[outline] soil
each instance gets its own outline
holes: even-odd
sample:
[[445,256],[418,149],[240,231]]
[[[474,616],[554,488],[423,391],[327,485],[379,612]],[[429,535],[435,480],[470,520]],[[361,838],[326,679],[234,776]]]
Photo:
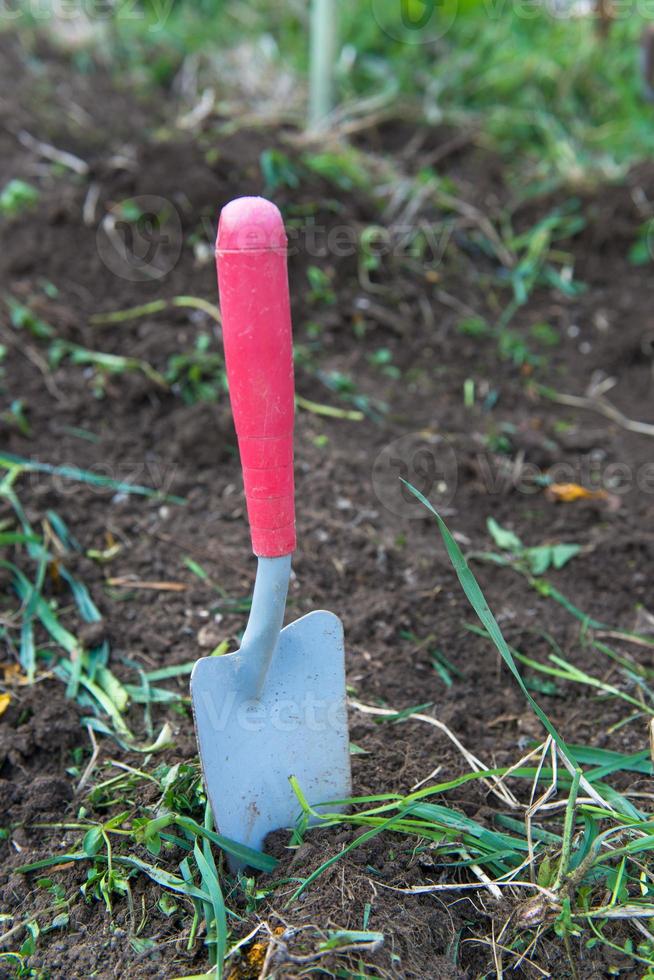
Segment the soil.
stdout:
[[[487,765],[513,764],[542,730],[491,646],[464,627],[474,619],[442,546],[434,519],[390,480],[389,457],[404,460],[398,472],[429,495],[466,551],[492,550],[486,522],[491,516],[531,545],[563,541],[582,545],[582,553],[550,578],[586,614],[621,630],[639,627],[649,606],[654,553],[654,465],[651,440],[598,413],[554,403],[536,385],[580,396],[599,373],[616,380],[607,397],[626,417],[654,424],[654,282],[647,268],[631,265],[627,255],[654,208],[654,165],[638,166],[619,184],[522,202],[499,159],[475,135],[428,128],[407,157],[407,124],[391,120],[356,138],[380,173],[395,153],[406,174],[419,172],[428,157],[453,196],[478,208],[471,219],[454,220],[443,262],[427,266],[406,255],[385,256],[366,282],[354,256],[310,256],[302,242],[290,262],[296,340],[301,349],[296,388],[303,397],[350,410],[312,371],[346,373],[370,412],[359,422],[297,412],[298,545],[288,618],[316,608],[332,608],[345,622],[348,681],[358,702],[398,709],[423,704]],[[39,40],[0,38],[0,187],[17,177],[39,186],[39,206],[5,223],[0,263],[1,291],[28,305],[65,340],[86,348],[143,359],[164,373],[170,356],[192,349],[200,333],[212,334],[211,351],[221,351],[209,314],[180,307],[111,325],[93,325],[92,316],[180,295],[216,300],[215,272],[207,253],[219,208],[236,195],[262,193],[272,196],[292,221],[307,213],[328,229],[383,224],[391,214],[369,189],[342,187],[306,169],[297,188],[266,188],[259,160],[271,148],[297,162],[305,151],[292,128],[245,127],[213,116],[191,134],[176,129],[174,100],[154,111],[152,98],[123,87],[91,58],[82,70]],[[193,661],[201,629],[236,641],[245,616],[225,608],[216,622],[216,591],[192,573],[183,559],[199,562],[230,597],[247,598],[254,577],[227,396],[192,404],[139,371],[109,375],[99,398],[96,372],[67,358],[49,371],[43,342],[13,327],[4,308],[0,318],[5,355],[0,428],[4,450],[45,463],[80,467],[184,497],[185,506],[95,488],[41,474],[24,475],[17,488],[30,520],[38,527],[50,508],[62,517],[83,548],[75,569],[100,608],[116,674],[132,678],[126,660],[150,669]],[[292,908],[284,905],[297,882],[281,886],[256,914],[271,926],[360,929],[367,909],[367,928],[385,933],[383,947],[346,960],[320,960],[321,975],[444,978],[496,976],[488,938],[514,926],[520,907],[508,899],[498,904],[484,892],[406,895],[392,889],[465,878],[420,859],[412,843],[385,833],[333,864]],[[52,903],[33,877],[15,874],[14,868],[72,845],[75,834],[42,826],[95,812],[69,772],[77,748],[88,763],[90,745],[79,708],[56,677],[41,675],[33,686],[17,686],[0,721],[0,825],[10,831],[2,841],[2,908],[27,919]],[[112,917],[100,901],[74,902],[68,927],[41,935],[30,963],[36,977],[163,978],[201,973],[208,967],[201,941],[186,953],[188,921],[160,912],[158,886],[135,877],[133,901],[157,947],[136,950],[126,901],[115,900]],[[575,296],[538,286],[510,325],[524,339],[535,324],[549,324],[559,336],[538,368],[503,356],[494,337],[463,334],[456,325],[473,314],[494,323],[511,294],[497,285],[500,266],[482,247],[478,214],[495,221],[511,212],[517,234],[575,196],[586,226],[556,247],[569,253],[584,291]],[[415,720],[383,725],[352,707],[354,793],[406,792],[435,770],[448,779],[467,772],[466,762],[445,735]],[[539,597],[520,574],[477,562],[473,567],[509,642],[537,659],[548,654],[547,633],[579,667],[618,682],[620,676],[584,642],[579,623],[558,604]],[[171,201],[180,222],[159,255],[166,273],[152,280],[131,280],[113,270],[100,223],[114,204],[143,194]],[[628,713],[619,700],[598,700],[587,687],[561,683],[556,693],[537,696],[568,742],[634,752],[648,744],[643,718],[610,730]],[[300,851],[288,850],[289,833],[275,833],[268,846],[282,861],[275,878],[302,878],[360,833],[345,829],[312,832]],[[582,484],[599,471],[612,496],[559,504],[526,477],[528,467]],[[636,976],[619,953],[571,940],[579,977]],[[154,720],[172,722],[175,745],[161,756],[170,763],[197,759],[191,716],[160,710]],[[498,803],[470,782],[446,795],[448,804],[491,825]],[[18,137],[22,130],[87,162],[86,175],[48,164]],[[552,978],[572,976],[564,948],[554,936],[537,944],[533,961]],[[99,770],[110,778],[109,759],[139,767],[142,758],[100,738]],[[311,265],[328,273],[335,302],[317,295],[306,274]],[[108,579],[182,583],[179,592],[111,586]],[[86,873],[79,864],[57,874],[68,895],[76,893]],[[415,220],[434,225],[453,216],[425,202]],[[457,670],[448,688],[432,665],[435,649]],[[120,549],[108,565],[85,556],[113,543]],[[243,935],[257,922],[236,892],[229,901],[244,912]],[[30,432],[16,425],[9,408],[22,400]],[[434,446],[435,472],[425,471],[418,447]],[[295,976],[301,969],[288,961],[275,976]],[[537,977],[537,969],[523,962],[515,976]],[[137,730],[143,715],[134,707],[130,719]],[[474,381],[475,404],[463,401]]]

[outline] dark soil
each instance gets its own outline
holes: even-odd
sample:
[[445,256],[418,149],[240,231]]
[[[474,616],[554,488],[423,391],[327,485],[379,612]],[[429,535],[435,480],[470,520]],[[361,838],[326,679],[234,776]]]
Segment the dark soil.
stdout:
[[[653,424],[654,279],[626,258],[654,202],[654,165],[582,198],[585,230],[556,247],[569,251],[586,291],[572,298],[540,287],[510,325],[523,338],[534,324],[548,323],[560,336],[538,369],[502,356],[494,337],[471,337],[456,329],[469,310],[494,322],[511,295],[497,286],[498,266],[479,247],[479,229],[466,220],[456,224],[442,264],[429,267],[405,256],[385,257],[370,284],[360,281],[356,257],[310,256],[302,245],[290,261],[296,341],[321,372],[346,372],[362,397],[387,403],[389,410],[357,422],[297,413],[298,546],[288,616],[323,607],[339,613],[346,628],[348,681],[360,702],[400,709],[423,703],[488,765],[512,764],[542,730],[491,646],[463,626],[473,620],[429,514],[400,492],[377,456],[396,439],[406,478],[429,494],[466,550],[491,550],[487,517],[513,529],[528,545],[565,541],[582,545],[583,552],[551,580],[580,610],[616,628],[633,629],[650,603],[654,551],[654,467],[652,441],[596,414],[545,400],[532,381],[580,396],[598,371],[617,380],[607,397],[628,417]],[[267,192],[296,221],[304,212],[328,228],[385,223],[379,200],[367,189],[342,189],[308,171],[296,190],[265,188],[260,153],[272,147],[298,159],[297,133],[241,128],[213,118],[192,135],[174,130],[175,105],[163,116],[91,61],[83,74],[44,46],[3,37],[0,72],[0,188],[17,176],[39,187],[39,206],[15,219],[2,218],[1,287],[54,327],[57,336],[86,348],[141,358],[163,372],[171,355],[193,349],[198,334],[213,332],[209,315],[181,308],[109,326],[91,325],[91,316],[182,294],[216,301],[215,271],[193,242],[210,243],[219,208],[236,195]],[[93,370],[65,359],[50,372],[44,342],[12,327],[5,309],[0,314],[5,357],[0,428],[4,450],[46,463],[74,465],[188,498],[185,506],[118,494],[41,475],[23,477],[17,489],[35,526],[54,508],[86,550],[121,545],[108,566],[80,556],[76,571],[100,607],[117,675],[128,658],[150,669],[193,660],[199,654],[198,633],[211,622],[217,594],[183,564],[190,555],[232,597],[247,597],[254,576],[228,401],[190,404],[139,372],[109,376],[100,398]],[[368,926],[387,937],[381,951],[363,955],[371,975],[429,978],[496,976],[491,951],[482,942],[519,911],[508,900],[499,907],[484,893],[400,894],[392,889],[437,881],[410,841],[381,834],[335,865],[290,909],[284,903],[293,886],[282,886],[256,913],[270,924],[359,929],[369,903]],[[13,868],[70,846],[76,835],[41,825],[75,819],[85,800],[69,773],[75,748],[90,749],[80,707],[65,699],[63,683],[45,675],[32,687],[16,687],[0,723],[0,825],[10,831],[3,842],[2,907],[25,920],[49,906],[50,896]],[[111,918],[101,902],[75,901],[67,928],[42,935],[30,963],[38,977],[173,978],[207,969],[202,942],[186,954],[187,922],[160,913],[157,886],[134,878],[136,919],[144,910],[156,950],[135,952],[130,911],[118,898]],[[353,708],[351,740],[368,754],[353,755],[354,793],[405,792],[440,766],[441,779],[466,773],[466,762],[443,734],[416,721],[381,726]],[[583,669],[620,681],[580,638],[580,625],[559,604],[539,598],[521,576],[477,563],[474,568],[509,642],[537,658],[547,655],[545,632]],[[116,201],[152,194],[172,203],[181,221],[180,259],[155,281],[130,281],[110,269],[98,224]],[[411,174],[429,157],[460,199],[473,203],[492,220],[519,203],[499,161],[470,134],[428,130],[398,165]],[[607,733],[629,710],[617,700],[598,700],[587,687],[560,684],[557,696],[538,696],[569,742],[635,752],[647,745],[643,718]],[[304,876],[359,832],[313,832],[300,852],[287,850],[288,833],[274,835],[269,848],[283,860],[277,878]],[[607,481],[613,498],[556,504],[538,487],[517,480],[528,466],[586,485],[595,472]],[[379,168],[408,145],[407,125],[389,122],[357,138]],[[572,951],[582,978],[633,975],[618,955],[579,941]],[[90,167],[86,177],[48,166],[18,140],[20,130],[81,157]],[[471,783],[447,795],[449,804],[492,824],[492,809],[483,789]],[[196,758],[189,712],[170,715],[176,744],[164,756],[170,763]],[[533,958],[552,978],[572,975],[563,947],[555,938],[540,941]],[[301,359],[297,371],[298,392],[309,399],[348,409]],[[520,232],[573,194],[519,206],[513,222]],[[181,593],[111,587],[109,578],[183,583]],[[311,264],[329,273],[336,302],[317,298],[305,274]],[[447,689],[431,663],[436,648],[457,668],[453,686]],[[142,760],[101,739],[99,766],[114,758],[138,767]],[[57,873],[68,894],[75,894],[86,873],[79,865]],[[216,636],[238,637],[244,614],[225,613]],[[415,447],[432,444],[438,473],[423,472]],[[21,398],[31,433],[21,433],[8,411]],[[370,360],[385,348],[400,377]],[[433,224],[445,216],[427,203],[417,217]],[[475,381],[475,405],[464,406],[466,380]],[[534,977],[537,971],[523,964],[514,975]],[[84,221],[90,188],[98,200]],[[277,976],[297,975],[289,964]]]

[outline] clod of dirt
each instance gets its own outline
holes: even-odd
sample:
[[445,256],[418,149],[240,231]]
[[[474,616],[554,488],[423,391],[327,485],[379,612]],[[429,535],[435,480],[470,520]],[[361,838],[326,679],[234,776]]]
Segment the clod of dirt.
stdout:
[[[33,784],[33,779],[51,773],[60,773],[71,763],[70,750],[83,742],[84,735],[79,721],[81,710],[75,703],[67,699],[60,683],[52,681],[37,685],[31,688],[21,688],[0,720],[0,775],[5,779],[16,778],[16,770],[28,776],[28,784]],[[8,805],[6,796],[0,796],[0,808]]]
[[30,784],[22,802],[25,809],[40,814],[49,812],[60,811],[73,799],[73,791],[70,780],[54,776],[43,776],[37,778]]
[[100,620],[96,622],[82,623],[78,631],[78,638],[83,647],[87,649],[99,646],[107,637],[107,628],[104,620]]

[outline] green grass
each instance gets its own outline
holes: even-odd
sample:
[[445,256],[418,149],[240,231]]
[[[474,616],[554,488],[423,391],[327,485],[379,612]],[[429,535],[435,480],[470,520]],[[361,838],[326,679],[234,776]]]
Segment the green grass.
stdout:
[[[481,623],[480,633],[492,641],[544,729],[545,740],[514,766],[494,770],[482,768],[466,776],[427,787],[406,796],[385,794],[348,800],[352,813],[317,814],[295,786],[303,815],[296,829],[295,844],[306,836],[309,817],[325,828],[349,823],[365,831],[318,867],[292,894],[298,899],[328,868],[375,835],[386,832],[414,839],[418,850],[427,848],[436,868],[451,877],[449,881],[399,889],[409,894],[432,894],[486,889],[499,897],[504,888],[533,897],[516,912],[520,929],[504,939],[504,949],[515,962],[533,957],[538,943],[551,931],[564,942],[572,975],[577,976],[572,940],[583,942],[589,949],[598,942],[624,953],[632,961],[654,971],[654,937],[641,922],[649,918],[654,890],[654,869],[648,856],[654,848],[654,821],[628,794],[617,791],[606,778],[622,773],[653,772],[649,750],[630,755],[568,744],[526,686],[517,665],[520,661],[557,677],[601,691],[604,696],[621,698],[644,708],[643,702],[585,673],[563,658],[551,657],[557,668],[542,667],[509,647],[465,559],[447,527],[423,495],[410,487],[415,496],[432,512],[463,590]],[[483,780],[502,804],[510,803],[516,815],[507,816],[501,808],[494,817],[501,830],[492,829],[433,799],[472,780]],[[630,924],[631,937],[616,939],[615,923]],[[503,532],[503,546],[523,550],[520,540]],[[531,790],[526,799],[519,787],[521,779]],[[392,710],[370,709],[373,714],[392,716]],[[412,714],[412,720],[430,723],[430,717]],[[468,879],[471,872],[480,880],[476,884]]]
[[[10,649],[17,649],[19,661],[28,683],[33,683],[39,669],[50,668],[66,683],[68,695],[93,712],[94,717],[85,720],[89,726],[112,732],[116,738],[136,747],[136,742],[123,717],[130,695],[129,689],[119,682],[108,667],[110,650],[106,640],[101,640],[91,649],[86,649],[62,621],[62,613],[66,608],[66,602],[52,596],[50,582],[61,582],[67,591],[79,623],[99,623],[102,617],[86,586],[67,568],[81,549],[61,517],[54,511],[47,511],[40,528],[35,528],[28,518],[16,487],[24,473],[41,472],[123,493],[181,502],[180,498],[167,498],[150,489],[70,467],[55,467],[4,454],[0,459],[0,470],[5,470],[0,484],[0,500],[9,506],[14,518],[5,519],[0,534],[0,547],[11,549],[11,557],[0,558],[0,564],[10,572],[13,590],[21,605],[6,616],[3,634]],[[37,625],[44,633],[48,640],[37,645],[36,638]]]
[[[211,844],[260,870],[273,871],[276,861],[214,832],[197,765],[163,766],[156,761],[160,751],[172,745],[172,727],[165,721],[156,739],[152,737],[151,713],[153,705],[181,707],[190,699],[158,684],[188,674],[191,666],[185,664],[148,672],[134,663],[134,684],[119,679],[112,669],[110,644],[103,638],[87,649],[77,637],[76,623],[99,623],[102,617],[85,584],[69,570],[82,548],[58,513],[48,511],[38,528],[31,523],[17,493],[22,475],[35,469],[114,490],[162,499],[155,491],[73,469],[48,467],[5,455],[0,462],[6,473],[0,484],[0,497],[14,516],[4,520],[0,532],[1,566],[8,570],[19,607],[3,611],[3,639],[10,651],[15,651],[25,683],[31,684],[50,672],[66,684],[66,694],[89,713],[81,721],[95,744],[96,735],[115,741],[128,753],[138,753],[143,759],[144,771],[121,763],[119,775],[95,783],[87,792],[88,805],[93,811],[112,810],[106,820],[90,819],[86,806],[80,808],[77,821],[41,829],[80,833],[77,849],[29,864],[23,873],[55,872],[59,866],[79,862],[88,866],[81,894],[86,901],[101,900],[111,915],[117,901],[126,900],[133,913],[130,881],[134,874],[144,874],[169,893],[184,896],[191,901],[194,919],[192,938],[204,921],[205,941],[216,978],[221,976],[227,941],[226,912]],[[68,911],[77,899],[56,879],[39,877],[39,887],[51,889],[57,900],[51,910],[21,924],[27,935],[17,950],[0,954],[0,960],[15,970],[14,976],[33,976],[29,963],[41,936],[68,925]],[[161,792],[160,802],[147,812],[128,807],[128,796],[141,781],[155,782]],[[155,858],[172,843],[186,852],[176,873],[137,855],[144,851]],[[89,781],[95,760],[82,772],[82,754],[75,752],[77,762],[67,772],[83,786]],[[127,710],[130,704],[143,706],[142,731],[137,737],[128,725]],[[50,585],[56,579],[69,591],[63,598]],[[128,841],[126,852],[115,845]],[[200,823],[192,817],[202,810]]]
[[[515,928],[502,930],[502,947],[509,963],[537,961],[539,945],[551,936],[563,942],[574,977],[576,949],[600,944],[622,953],[645,970],[654,971],[654,941],[648,929],[654,873],[649,856],[654,847],[654,821],[628,789],[616,789],[615,779],[653,773],[648,750],[630,754],[568,743],[526,685],[519,665],[593,690],[603,697],[621,699],[652,715],[643,698],[652,696],[642,672],[630,675],[640,681],[641,701],[577,668],[554,644],[549,663],[540,664],[508,645],[456,541],[427,500],[411,487],[413,493],[432,511],[459,581],[481,624],[472,629],[492,642],[543,728],[543,737],[512,765],[491,768],[464,751],[471,772],[433,782],[410,794],[382,793],[345,800],[349,810],[316,813],[297,784],[298,820],[289,843],[296,848],[311,833],[310,820],[324,831],[347,825],[361,831],[345,846],[332,852],[304,878],[276,879],[276,859],[244,849],[214,832],[197,762],[160,763],[153,745],[143,750],[143,764],[103,763],[87,782],[77,819],[41,826],[45,836],[66,834],[67,848],[20,869],[53,895],[52,908],[24,921],[22,945],[2,957],[18,976],[30,976],[29,964],[42,934],[67,927],[70,908],[79,898],[65,889],[65,867],[73,863],[86,868],[82,898],[103,903],[110,915],[119,903],[126,903],[134,920],[133,879],[142,874],[160,889],[158,908],[183,910],[188,922],[188,951],[196,947],[201,924],[210,977],[224,976],[223,963],[248,953],[241,940],[251,932],[253,916],[283,901],[286,917],[328,870],[370,839],[384,834],[389,850],[426,854],[439,881],[399,887],[398,902],[412,902],[420,894],[451,896],[481,890],[498,898],[510,894],[515,905]],[[24,550],[37,567],[33,584],[16,567],[18,595],[23,599],[23,627],[36,617],[68,656],[69,669],[61,676],[70,682],[74,652],[81,664],[73,697],[88,680],[89,660],[67,646],[71,642],[42,606],[43,569],[51,559],[40,536],[25,521],[18,504],[18,530],[6,529],[0,545]],[[104,722],[95,728],[135,750],[120,722],[123,695],[155,702],[156,683],[187,671],[184,665],[143,674],[140,689],[95,674],[104,696],[112,695],[112,708],[86,683]],[[316,948],[318,958],[340,951],[375,949],[384,937],[365,928],[359,932],[333,930]],[[490,795],[485,822],[465,816],[447,796],[471,783],[481,783]],[[503,550],[503,563],[531,576],[529,551],[513,533],[491,523],[492,536]],[[353,703],[353,708],[394,724],[444,727],[421,706],[402,712]],[[267,875],[263,879],[229,874],[221,853],[236,854]],[[44,662],[33,641],[21,647],[21,664],[33,681]],[[92,616],[95,608],[83,585],[68,577],[80,616]],[[624,664],[626,659],[586,626],[586,640],[601,654]],[[59,517],[50,514],[50,529],[65,550],[76,546],[73,537]],[[144,784],[156,787],[156,798],[146,804],[134,802]],[[133,938],[139,949],[148,949],[147,920]],[[70,775],[81,776],[81,758]],[[237,893],[241,894],[237,912],[231,905]]]
[[[372,4],[341,5],[339,57],[336,70],[339,98],[345,105],[368,97],[391,106],[395,98],[412,98],[432,122],[446,121],[479,129],[524,174],[525,163],[535,177],[583,183],[598,177],[617,177],[628,162],[649,157],[654,150],[652,108],[643,100],[639,64],[639,37],[649,18],[634,6],[622,9],[608,37],[599,36],[593,17],[556,17],[531,5],[486,3],[481,0],[449,0],[436,6],[434,16],[422,31],[396,31],[399,5],[395,0],[377,0]],[[308,7],[254,0],[245,7],[222,0],[188,0],[169,5],[151,2],[121,7],[99,43],[110,63],[152,83],[169,85],[188,53],[200,53],[210,60],[242,43],[251,46],[251,56],[270,60],[281,71],[291,71],[304,86],[308,71]],[[81,72],[93,70],[87,54],[79,50],[74,58]],[[271,159],[274,180],[284,175]],[[23,24],[34,23],[24,11]],[[379,23],[393,25],[387,33]],[[16,195],[11,191],[10,208]]]
[[[530,5],[527,13],[516,4],[485,4],[479,0],[438,5],[434,16],[450,27],[432,41],[436,19],[422,31],[404,31],[404,41],[383,31],[379,24],[398,21],[396,0],[378,0],[373,4],[341,6],[340,14],[340,58],[336,69],[340,100],[347,102],[386,93],[388,105],[397,97],[412,97],[432,121],[444,120],[480,128],[503,153],[521,167],[526,161],[534,175],[583,183],[598,176],[618,176],[625,163],[651,155],[654,148],[651,107],[642,100],[638,42],[646,17],[631,7],[618,17],[608,38],[600,37],[592,17],[557,18]],[[189,51],[202,51],[208,56],[241,43],[266,44],[266,57],[305,80],[308,68],[308,9],[256,0],[245,9],[220,0],[206,0],[200,3],[176,3],[165,20],[153,4],[146,19],[117,18],[112,39],[114,57],[162,82],[170,79]]]
[[39,192],[30,184],[19,179],[11,179],[0,192],[0,215],[7,217],[14,217],[35,207],[39,198]]

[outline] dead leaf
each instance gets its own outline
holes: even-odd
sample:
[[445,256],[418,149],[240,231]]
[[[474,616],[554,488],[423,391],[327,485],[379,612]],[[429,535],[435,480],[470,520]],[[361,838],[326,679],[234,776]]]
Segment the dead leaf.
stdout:
[[135,580],[126,575],[121,577],[113,577],[107,579],[107,583],[112,586],[157,591],[183,592],[188,588],[187,584],[178,582],[168,581],[145,581]]
[[556,502],[570,503],[579,500],[607,500],[609,496],[605,490],[590,490],[578,484],[572,483],[566,483],[562,484],[551,484],[546,489],[546,494],[548,498]]
[[15,662],[6,663],[0,664],[0,669],[3,673],[3,678],[4,684],[12,686],[15,685],[23,685],[27,683],[28,679],[26,675],[22,673],[21,666]]

